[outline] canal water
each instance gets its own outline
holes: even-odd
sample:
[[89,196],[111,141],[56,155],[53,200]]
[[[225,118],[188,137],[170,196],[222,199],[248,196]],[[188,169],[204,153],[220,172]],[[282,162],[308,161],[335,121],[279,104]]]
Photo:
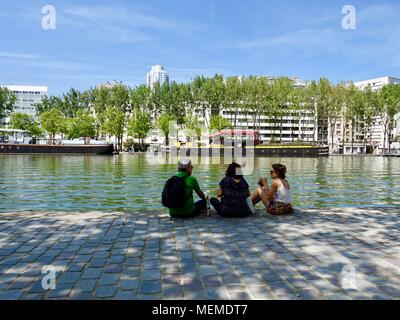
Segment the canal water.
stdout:
[[[161,210],[160,197],[164,183],[175,171],[175,164],[151,164],[145,156],[122,155],[118,156],[19,155],[0,155],[0,212],[23,211],[134,211],[146,209]],[[254,158],[254,171],[246,177],[250,185],[254,189],[260,176],[268,177],[271,165],[278,162],[286,164],[288,171],[288,177],[292,185],[295,206],[299,208],[364,207],[400,207],[400,158],[364,157],[355,156],[351,157],[308,158]],[[203,158],[200,164],[195,165],[194,174],[203,189],[214,195],[219,183],[226,169],[226,165],[219,159]]]

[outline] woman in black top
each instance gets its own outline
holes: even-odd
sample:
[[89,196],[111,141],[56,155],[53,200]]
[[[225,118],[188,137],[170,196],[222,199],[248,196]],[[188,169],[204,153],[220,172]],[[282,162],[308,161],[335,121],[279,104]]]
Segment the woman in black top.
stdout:
[[217,194],[220,199],[221,197],[221,202],[215,198],[210,199],[211,205],[216,209],[217,213],[223,217],[230,218],[243,218],[252,215],[252,212],[249,207],[247,199],[250,195],[249,185],[242,175],[241,167],[238,163],[233,163],[227,168],[226,177],[219,183],[220,187]]

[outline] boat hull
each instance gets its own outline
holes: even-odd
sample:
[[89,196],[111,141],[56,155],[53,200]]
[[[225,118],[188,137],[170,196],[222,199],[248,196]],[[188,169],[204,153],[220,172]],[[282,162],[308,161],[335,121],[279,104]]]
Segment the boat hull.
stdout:
[[114,148],[112,144],[102,145],[40,145],[18,144],[0,144],[0,154],[66,154],[109,155],[113,155]]
[[194,154],[207,157],[212,156],[234,156],[235,152],[242,151],[240,155],[244,157],[248,156],[265,157],[329,157],[329,147],[314,147],[300,146],[298,147],[271,147],[239,148],[235,150],[232,148],[204,148],[192,149],[182,148],[180,149],[172,148],[166,152],[163,150],[153,150],[153,154],[165,154],[185,156],[189,157],[194,155]]

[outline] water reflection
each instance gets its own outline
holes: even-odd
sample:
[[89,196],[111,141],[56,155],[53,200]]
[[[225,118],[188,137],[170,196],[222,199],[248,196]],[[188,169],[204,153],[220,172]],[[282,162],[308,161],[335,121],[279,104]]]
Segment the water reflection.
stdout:
[[[107,211],[116,210],[161,209],[160,195],[165,182],[175,171],[176,159],[172,159],[169,164],[149,164],[145,156],[131,156],[125,155],[113,157],[88,156],[38,155],[0,155],[0,211],[37,210],[57,210],[76,211],[99,210]],[[272,164],[279,162],[286,164],[294,193],[295,205],[302,208],[347,207],[374,207],[379,206],[400,207],[400,158],[359,157],[331,157],[318,159],[300,158],[254,158],[254,171],[246,179],[254,189],[260,176],[269,177],[269,172]],[[203,189],[213,194],[226,169],[223,159],[215,158],[202,158],[200,163],[195,165],[194,174],[198,179]]]

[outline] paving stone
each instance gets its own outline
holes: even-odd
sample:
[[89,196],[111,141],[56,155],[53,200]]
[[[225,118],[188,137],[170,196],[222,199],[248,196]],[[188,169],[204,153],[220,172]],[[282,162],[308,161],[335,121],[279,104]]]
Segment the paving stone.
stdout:
[[80,292],[72,293],[71,295],[71,299],[74,300],[82,300],[80,301],[87,300],[93,300],[94,298],[92,294],[92,290],[91,292]]
[[[61,214],[44,213],[42,217],[30,221],[29,214],[0,214],[0,295],[6,292],[17,299],[113,299],[181,299],[203,298],[212,300],[238,298],[267,299],[400,299],[400,254],[398,250],[400,239],[396,232],[398,228],[398,212],[387,209],[383,215],[375,209],[357,210],[342,209],[306,210],[290,217],[257,216],[250,219],[232,220],[215,217],[207,219],[193,219],[185,221],[171,220],[163,213],[152,217],[152,213],[112,214],[99,218],[81,213],[84,223],[72,224]],[[342,290],[340,276],[345,265],[354,265],[358,276],[363,279],[357,280],[358,290]],[[42,267],[49,265],[58,266],[57,290],[44,290],[41,285]],[[26,226],[34,227],[28,235],[19,230]],[[369,230],[380,230],[375,237],[367,236]]]
[[275,296],[270,288],[268,288],[264,286],[259,286],[249,285],[247,287],[250,292],[252,297],[256,300],[271,300],[275,298]]
[[115,296],[117,291],[117,290],[115,286],[99,286],[95,291],[95,296],[98,298],[111,298]]
[[384,292],[390,296],[395,299],[400,299],[400,288],[388,285],[377,286],[378,289]]
[[118,291],[114,298],[116,300],[128,301],[131,300],[136,300],[136,293],[134,291],[130,291],[131,290],[127,291]]
[[6,291],[0,291],[0,300],[16,300],[20,299],[24,292],[21,290],[8,290]]
[[219,277],[215,276],[206,276],[202,278],[202,281],[206,287],[218,287],[222,285],[221,281],[220,281]]
[[149,270],[144,270],[144,271],[141,276],[141,277],[144,281],[155,280],[160,280],[161,278],[161,272],[157,270],[152,270],[153,269]]
[[82,280],[77,284],[76,284],[74,288],[79,290],[81,292],[90,292],[94,291],[94,289],[96,284],[96,280]]
[[228,295],[231,301],[232,300],[252,300],[251,297],[250,293],[247,291],[230,291],[229,290]]
[[132,279],[130,280],[122,280],[120,281],[120,285],[121,289],[126,290],[131,290],[138,289],[139,285],[139,281],[136,279]]
[[206,289],[207,297],[210,300],[229,300],[230,298],[228,294],[224,288],[220,287],[217,287],[213,288],[208,288]]
[[183,297],[183,294],[182,287],[178,285],[170,284],[168,284],[163,286],[163,297],[167,298],[168,299],[179,299]]
[[111,256],[107,259],[107,263],[111,264],[115,264],[122,263],[125,261],[126,257],[123,255],[114,255],[116,256]]
[[72,285],[70,284],[57,284],[56,288],[54,289],[50,289],[48,292],[48,298],[50,299],[67,298],[70,293],[72,289]]
[[123,274],[126,274],[131,276],[136,277],[140,274],[140,269],[137,267],[128,267],[124,269],[123,270]]
[[153,294],[160,293],[161,291],[161,282],[159,281],[142,281],[140,288],[140,292],[143,294]]
[[185,278],[183,279],[184,289],[187,291],[198,291],[203,290],[203,286],[199,278],[189,279],[185,279]]
[[34,283],[28,291],[30,293],[44,293],[48,291],[48,289],[44,289],[42,284],[42,280],[40,279]]
[[125,263],[128,267],[139,266],[140,264],[140,258],[135,258],[137,257],[131,258],[133,257],[129,258],[128,258]]
[[81,273],[79,272],[67,272],[60,276],[60,278],[56,281],[59,283],[76,283],[81,275]]
[[90,262],[89,267],[95,268],[99,268],[104,267],[104,266],[106,263],[106,259],[104,258],[95,258],[97,259],[92,259]]
[[101,268],[90,268],[88,269],[87,269],[83,272],[82,277],[84,279],[95,279],[99,278],[103,271]]
[[123,266],[120,264],[113,264],[111,265],[106,265],[104,268],[104,272],[107,273],[121,273],[123,269]]
[[224,284],[238,284],[242,283],[241,278],[236,274],[232,273],[229,273],[221,275],[222,280]]

